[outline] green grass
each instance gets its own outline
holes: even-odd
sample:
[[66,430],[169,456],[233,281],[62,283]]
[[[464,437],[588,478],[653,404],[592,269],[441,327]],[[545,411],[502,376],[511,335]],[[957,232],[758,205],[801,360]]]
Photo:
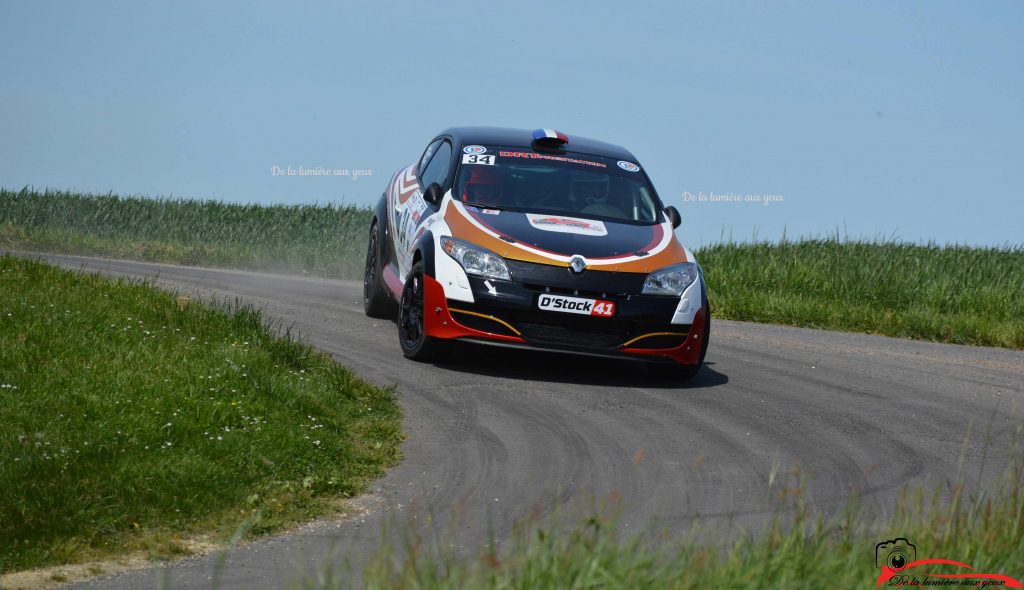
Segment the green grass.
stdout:
[[[696,251],[709,284],[715,316],[720,318],[863,332],[963,344],[1024,348],[1024,245],[984,248],[853,241],[836,238],[766,243],[721,243]],[[330,277],[361,278],[369,209],[333,206],[267,206],[85,195],[65,192],[0,189],[0,247],[248,269],[311,273]]]
[[[780,514],[761,532],[739,535],[728,543],[698,525],[677,538],[652,528],[636,535],[618,526],[614,508],[594,511],[571,527],[560,527],[549,518],[521,521],[510,539],[500,544],[493,541],[466,556],[454,553],[445,535],[405,529],[401,547],[382,546],[364,577],[366,589],[443,589],[452,588],[540,590],[605,589],[666,589],[749,588],[770,589],[873,588],[881,571],[875,567],[875,544],[902,537],[916,545],[918,559],[947,559],[968,564],[977,573],[996,573],[1024,581],[1024,464],[1017,463],[991,494],[967,495],[961,486],[935,490],[931,495],[905,489],[889,516],[882,516],[854,500],[839,516],[826,516],[806,505],[799,487],[779,491]],[[327,564],[319,570],[317,580],[308,579],[297,585],[302,588],[349,588],[348,574],[335,564]],[[914,568],[905,573],[924,581],[923,573],[964,573],[968,570],[943,565]]]
[[372,387],[322,354],[265,327],[258,312],[249,307],[215,308],[144,285],[66,271],[5,255],[0,258],[0,572],[93,559],[138,549],[161,557],[187,551],[188,536],[206,534],[214,540],[230,537],[244,522],[255,534],[270,531],[344,507],[341,499],[359,493],[399,457],[400,415],[391,390]]

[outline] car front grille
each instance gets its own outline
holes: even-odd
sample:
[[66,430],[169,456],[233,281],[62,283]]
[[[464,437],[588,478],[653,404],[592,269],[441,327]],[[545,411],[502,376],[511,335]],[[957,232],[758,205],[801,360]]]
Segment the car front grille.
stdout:
[[583,295],[606,298],[611,295],[639,295],[647,276],[643,273],[632,273],[596,270],[591,269],[579,274],[571,273],[568,268],[544,264],[532,263],[508,259],[506,262],[514,280],[529,289],[537,291],[550,291],[570,295],[575,292]]
[[540,345],[555,346],[569,346],[575,348],[602,349],[616,348],[629,339],[629,331],[622,329],[599,330],[561,325],[527,322],[518,322],[518,328],[527,342]]

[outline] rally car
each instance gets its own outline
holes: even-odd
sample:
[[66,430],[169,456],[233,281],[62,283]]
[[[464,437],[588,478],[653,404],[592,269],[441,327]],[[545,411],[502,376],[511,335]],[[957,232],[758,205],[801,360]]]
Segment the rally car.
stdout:
[[493,345],[642,360],[655,372],[686,380],[696,374],[704,360],[710,333],[710,309],[702,269],[673,233],[680,222],[678,210],[661,202],[648,176],[631,153],[621,147],[548,129],[528,130],[481,127],[449,128],[431,140],[417,161],[395,173],[374,210],[369,230],[364,282],[364,309],[370,317],[397,318],[400,348],[408,359],[439,360],[453,340]]

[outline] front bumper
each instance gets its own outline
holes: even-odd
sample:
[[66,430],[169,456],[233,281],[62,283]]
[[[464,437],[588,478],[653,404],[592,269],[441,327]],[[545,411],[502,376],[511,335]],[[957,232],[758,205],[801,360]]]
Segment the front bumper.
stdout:
[[[694,317],[693,324],[671,324],[679,301],[678,297],[640,295],[645,275],[590,270],[580,275],[573,275],[565,268],[543,265],[513,262],[510,269],[515,281],[499,281],[468,277],[474,296],[474,303],[446,299],[442,286],[430,277],[426,278],[425,309],[427,334],[434,337],[463,339],[483,343],[594,355],[691,364],[699,363],[706,313],[706,305]],[[538,298],[545,293],[610,301],[616,304],[615,316],[608,318],[542,310],[538,308]]]

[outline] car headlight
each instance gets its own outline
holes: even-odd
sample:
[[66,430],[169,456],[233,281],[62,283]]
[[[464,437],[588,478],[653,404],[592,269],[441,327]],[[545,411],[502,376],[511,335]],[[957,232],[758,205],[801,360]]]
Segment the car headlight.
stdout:
[[644,295],[661,295],[680,296],[698,277],[697,265],[692,262],[686,262],[664,268],[651,273],[646,279],[642,291]]
[[510,272],[504,260],[496,254],[490,251],[459,239],[447,237],[441,237],[441,248],[461,265],[467,274],[476,275],[494,279],[511,280]]

